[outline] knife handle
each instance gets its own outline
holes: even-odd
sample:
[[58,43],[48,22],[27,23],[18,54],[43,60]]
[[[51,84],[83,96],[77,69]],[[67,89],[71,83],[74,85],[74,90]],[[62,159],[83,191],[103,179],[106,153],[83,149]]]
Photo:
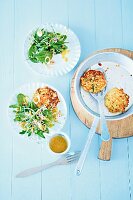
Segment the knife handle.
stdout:
[[37,167],[32,168],[25,170],[22,172],[16,175],[17,178],[21,178],[33,175],[34,174],[38,173],[44,170],[53,166],[57,165],[57,162],[56,161],[48,164],[47,164]]

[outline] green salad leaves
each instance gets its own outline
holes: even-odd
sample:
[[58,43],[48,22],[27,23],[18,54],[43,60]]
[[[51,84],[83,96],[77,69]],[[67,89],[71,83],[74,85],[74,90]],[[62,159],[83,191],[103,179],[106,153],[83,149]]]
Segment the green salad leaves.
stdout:
[[27,134],[28,136],[32,136],[30,135],[35,134],[42,138],[45,138],[45,133],[49,133],[49,128],[53,127],[55,122],[57,121],[58,112],[57,108],[52,109],[48,109],[44,106],[43,106],[40,108],[39,109],[33,101],[29,101],[29,98],[23,94],[21,93],[17,95],[17,103],[8,107],[13,108],[13,111],[15,114],[14,122],[18,122],[22,129],[20,132],[20,134]]
[[28,57],[32,62],[37,63],[41,63],[48,64],[51,60],[53,56],[53,55],[62,53],[62,52],[68,48],[66,45],[67,41],[66,43],[67,36],[60,33],[54,31],[52,32],[47,31],[47,30],[42,29],[38,29],[34,32],[33,37],[33,42],[28,51]]

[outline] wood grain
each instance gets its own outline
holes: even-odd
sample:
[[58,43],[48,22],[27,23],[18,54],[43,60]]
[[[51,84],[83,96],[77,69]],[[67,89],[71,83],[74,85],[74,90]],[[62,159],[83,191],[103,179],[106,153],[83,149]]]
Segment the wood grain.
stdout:
[[112,136],[109,141],[105,142],[105,141],[102,142],[99,153],[98,158],[102,160],[107,160],[105,161],[110,160],[111,155],[112,143]]
[[[112,139],[113,138],[120,138],[129,137],[133,135],[133,115],[130,116],[124,119],[113,121],[107,121],[107,122],[111,137],[110,141],[106,142],[102,142],[102,143],[98,157],[99,159],[106,160],[110,160],[111,155]],[[94,117],[87,112],[81,104],[80,106],[76,98],[74,89],[73,85],[75,80],[76,71],[75,74],[72,80],[71,87],[71,99],[73,107],[78,117],[86,126],[90,128],[94,119]],[[97,51],[90,55],[95,55],[96,53],[105,52],[115,52],[123,54],[133,59],[133,51],[125,50],[127,49],[113,48],[109,48],[111,49],[106,49]],[[96,130],[96,133],[100,134],[100,122]],[[127,125],[130,124],[130,126]]]

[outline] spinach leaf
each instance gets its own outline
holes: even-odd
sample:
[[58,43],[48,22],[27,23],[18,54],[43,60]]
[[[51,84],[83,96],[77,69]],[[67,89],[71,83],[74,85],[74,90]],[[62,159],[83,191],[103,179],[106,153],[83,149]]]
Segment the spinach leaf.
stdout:
[[38,62],[35,56],[37,52],[37,48],[35,44],[34,44],[29,48],[28,55],[29,58],[32,62],[37,63]]

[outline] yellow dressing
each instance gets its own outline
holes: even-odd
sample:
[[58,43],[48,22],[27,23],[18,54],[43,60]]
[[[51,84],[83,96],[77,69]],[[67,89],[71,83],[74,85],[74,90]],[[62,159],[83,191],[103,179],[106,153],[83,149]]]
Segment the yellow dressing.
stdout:
[[67,54],[68,55],[70,51],[70,50],[67,49],[65,50],[61,53],[62,57],[66,63],[68,60]]
[[65,137],[61,135],[57,135],[53,137],[52,137],[49,143],[49,146],[52,151],[56,153],[61,153],[65,151],[67,149],[68,145],[67,141]]

